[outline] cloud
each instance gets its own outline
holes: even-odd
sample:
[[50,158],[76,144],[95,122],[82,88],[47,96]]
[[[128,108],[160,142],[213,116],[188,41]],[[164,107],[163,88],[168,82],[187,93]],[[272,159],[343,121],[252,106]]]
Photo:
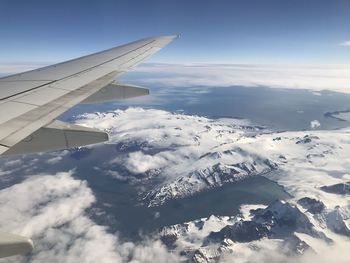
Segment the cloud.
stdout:
[[24,157],[22,156],[17,156],[13,157],[10,156],[6,157],[2,157],[0,172],[0,176],[2,175],[6,176],[6,178],[2,179],[6,181],[11,179],[7,176],[12,174],[21,170],[29,170],[34,168],[35,166],[35,162],[36,161],[32,160],[29,162],[25,162]]
[[339,45],[344,46],[350,46],[350,41],[346,41],[344,42],[343,42]]
[[52,158],[51,158],[47,160],[47,163],[50,164],[55,164],[59,162],[63,159],[62,156],[57,156]]
[[79,262],[93,263],[98,262],[106,263],[125,262],[153,262],[154,258],[165,258],[165,262],[176,262],[176,258],[168,253],[160,241],[150,240],[145,240],[137,244],[129,242],[120,242],[117,235],[110,234],[106,227],[96,224],[90,219],[86,210],[96,201],[95,197],[86,182],[73,178],[73,171],[68,172],[62,172],[52,175],[44,174],[30,177],[22,182],[0,191],[0,225],[3,230],[31,237],[34,241],[35,247],[33,252],[28,258],[20,256],[3,259],[3,262],[31,262],[35,263],[46,262],[66,262],[70,263]]
[[[247,64],[207,64],[203,63],[191,64],[159,64],[146,63],[137,67],[134,71],[140,73],[148,73],[142,77],[137,78],[138,81],[144,83],[145,85],[154,84],[162,85],[168,87],[183,87],[196,86],[219,87],[239,86],[250,87],[264,86],[274,88],[303,89],[309,89],[318,91],[323,90],[329,90],[347,93],[350,93],[350,65],[323,65],[319,66],[313,65],[269,65]],[[45,63],[32,64],[28,63],[17,63],[15,64],[4,64],[0,65],[0,74],[4,75],[17,73],[48,65]],[[348,40],[340,45],[349,46],[350,42]]]
[[22,164],[22,161],[19,159],[15,159],[17,160],[10,160],[5,163],[6,168],[7,167],[18,166]]
[[67,150],[63,150],[61,151],[54,152],[46,155],[48,156],[52,155],[55,157],[52,157],[46,160],[46,163],[51,164],[56,164],[63,160],[63,158],[69,154],[69,151]]
[[350,65],[309,66],[301,65],[290,66],[284,65],[257,65],[249,64],[245,65],[231,64],[189,64],[185,65],[175,64],[143,64],[134,71],[141,73],[148,73],[144,75],[137,80],[146,85],[153,84],[162,85],[166,87],[184,87],[197,86],[220,87],[241,86],[250,87],[265,86],[273,88],[306,89],[314,90],[318,91],[323,90],[329,90],[347,93],[350,93]]
[[143,173],[152,169],[154,169],[162,167],[168,162],[167,159],[166,159],[161,156],[154,156],[145,154],[139,151],[131,153],[130,153],[127,159],[127,161],[125,165],[128,170],[133,173]]
[[321,125],[319,121],[318,120],[314,120],[310,122],[310,127],[313,129],[319,128]]

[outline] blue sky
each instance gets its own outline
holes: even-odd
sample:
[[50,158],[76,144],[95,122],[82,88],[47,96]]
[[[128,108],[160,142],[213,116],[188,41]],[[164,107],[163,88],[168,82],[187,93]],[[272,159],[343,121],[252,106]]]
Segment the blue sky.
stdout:
[[1,63],[48,63],[60,61],[108,48],[147,36],[181,33],[181,38],[153,58],[153,62],[172,62],[246,63],[319,64],[350,64],[350,46],[339,45],[350,40],[350,1],[340,0],[219,0],[215,1],[203,0],[137,0],[100,0],[96,1],[86,0],[61,0],[57,1],[39,0],[2,0],[0,8],[0,51]]

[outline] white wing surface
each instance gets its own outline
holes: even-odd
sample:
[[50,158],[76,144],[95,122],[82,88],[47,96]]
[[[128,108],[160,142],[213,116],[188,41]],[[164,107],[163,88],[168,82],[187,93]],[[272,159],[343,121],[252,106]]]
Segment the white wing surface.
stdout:
[[[108,135],[101,131],[91,130],[54,121],[57,117],[78,103],[100,102],[104,100],[121,99],[148,94],[148,90],[134,86],[119,83],[115,81],[117,77],[134,67],[172,41],[178,36],[163,36],[147,38],[97,53],[54,65],[6,77],[0,79],[0,154],[15,154],[58,149],[95,143],[108,140]],[[50,138],[55,135],[58,139],[54,144]]]

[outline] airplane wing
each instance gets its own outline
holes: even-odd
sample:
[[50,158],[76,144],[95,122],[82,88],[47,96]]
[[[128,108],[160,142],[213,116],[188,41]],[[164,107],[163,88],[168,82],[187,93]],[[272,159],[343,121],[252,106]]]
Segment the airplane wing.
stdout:
[[[56,121],[57,117],[78,103],[100,102],[106,100],[128,98],[148,94],[148,90],[134,86],[116,82],[117,77],[134,67],[172,41],[178,36],[163,36],[148,38],[83,57],[31,71],[0,78],[0,154],[8,155],[60,149],[91,144],[108,140],[108,135],[101,131],[81,127]],[[54,135],[55,141],[51,140]]]
[[[65,123],[55,119],[60,115],[78,103],[89,103],[134,97],[149,94],[148,90],[140,87],[117,82],[116,78],[137,65],[176,38],[178,36],[162,36],[144,39],[97,53],[54,65],[6,77],[0,79],[0,154],[4,155],[37,152],[80,146],[102,142],[108,140],[108,134],[98,130]],[[28,252],[34,247],[30,239],[9,233],[0,232],[0,258]]]

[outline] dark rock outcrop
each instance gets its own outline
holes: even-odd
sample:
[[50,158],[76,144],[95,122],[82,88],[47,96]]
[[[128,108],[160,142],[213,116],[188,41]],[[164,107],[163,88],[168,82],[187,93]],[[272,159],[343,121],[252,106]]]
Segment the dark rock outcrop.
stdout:
[[343,195],[349,195],[350,193],[350,182],[344,182],[346,183],[341,183],[328,186],[322,186],[320,189],[324,191],[329,193],[333,193]]
[[300,204],[303,208],[307,209],[307,211],[313,214],[317,214],[322,212],[325,208],[325,205],[320,201],[313,198],[305,197],[298,200],[298,204]]
[[221,241],[227,238],[231,239],[232,241],[241,242],[249,242],[263,238],[268,236],[269,232],[268,227],[263,225],[264,224],[257,223],[253,221],[241,221],[232,225],[228,225],[223,228],[218,232],[211,232],[208,237],[206,241],[207,242]]

